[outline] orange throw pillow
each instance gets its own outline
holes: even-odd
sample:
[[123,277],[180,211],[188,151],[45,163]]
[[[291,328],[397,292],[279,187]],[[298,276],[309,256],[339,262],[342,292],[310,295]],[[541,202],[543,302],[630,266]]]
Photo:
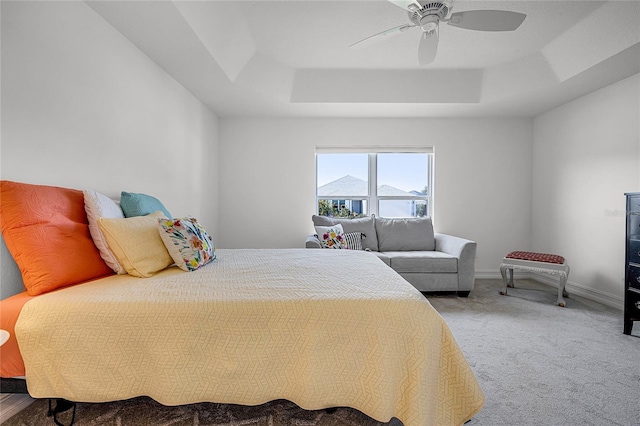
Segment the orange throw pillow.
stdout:
[[50,186],[34,185],[3,180],[0,183],[0,225],[5,242],[21,272],[24,285],[29,295],[33,296],[71,285],[114,274],[112,270],[103,261],[90,235],[82,191]]

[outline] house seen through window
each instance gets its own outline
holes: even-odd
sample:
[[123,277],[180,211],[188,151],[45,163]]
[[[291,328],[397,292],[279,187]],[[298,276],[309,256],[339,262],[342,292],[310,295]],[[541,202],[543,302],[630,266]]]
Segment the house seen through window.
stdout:
[[316,197],[318,215],[355,218],[374,214],[380,217],[414,217],[431,216],[432,202],[432,181],[431,176],[432,154],[426,149],[422,152],[333,152],[323,149],[316,152],[316,170],[317,182]]

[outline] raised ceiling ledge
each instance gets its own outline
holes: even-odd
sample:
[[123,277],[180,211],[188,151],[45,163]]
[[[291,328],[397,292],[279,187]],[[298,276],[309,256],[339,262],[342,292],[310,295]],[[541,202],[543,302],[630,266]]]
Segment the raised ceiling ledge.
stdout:
[[244,19],[238,19],[242,14],[239,3],[226,1],[174,1],[172,3],[203,45],[225,73],[230,81],[235,81],[255,56],[257,52],[256,45],[248,25]]
[[559,81],[565,81],[579,74],[640,42],[640,29],[637,24],[640,13],[640,2],[623,2],[611,1],[606,3],[573,26],[541,49],[542,53],[551,66]]
[[295,72],[293,68],[284,65],[262,54],[254,54],[246,65],[241,71],[234,83],[271,97],[283,102],[289,102],[294,84]]
[[485,70],[483,82],[482,101],[492,101],[520,95],[526,93],[544,89],[550,85],[558,83],[558,79],[549,63],[542,53],[538,52],[521,59],[489,68]]
[[478,69],[458,70],[437,69],[413,70],[348,70],[305,69],[297,71],[291,98],[291,103],[449,103],[478,103],[480,99],[483,71]]

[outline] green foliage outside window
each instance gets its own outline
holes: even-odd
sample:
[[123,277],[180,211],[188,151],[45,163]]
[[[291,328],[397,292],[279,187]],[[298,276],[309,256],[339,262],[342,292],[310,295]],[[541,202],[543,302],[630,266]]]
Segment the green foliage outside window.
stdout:
[[352,218],[364,217],[364,214],[360,214],[353,212],[349,209],[344,206],[340,207],[332,202],[332,200],[318,200],[318,210],[320,216],[325,216],[343,218]]
[[426,203],[416,204],[416,217],[423,217],[427,215],[427,207]]
[[[420,203],[416,205],[416,217],[422,217],[427,216],[427,203]],[[428,192],[428,188],[426,185],[423,190],[421,192],[426,195]]]

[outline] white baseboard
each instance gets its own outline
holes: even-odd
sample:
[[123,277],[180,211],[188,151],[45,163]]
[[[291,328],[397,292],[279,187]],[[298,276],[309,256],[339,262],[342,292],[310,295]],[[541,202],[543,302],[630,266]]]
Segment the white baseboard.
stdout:
[[[475,279],[503,279],[499,271],[500,270],[476,270],[474,275]],[[530,272],[514,270],[514,278],[521,279],[530,278]]]
[[[623,310],[624,306],[624,302],[623,298],[599,290],[593,289],[572,281],[568,281],[566,285],[566,289],[570,295],[574,294],[616,309]],[[529,278],[539,282],[553,287],[558,289],[558,278],[550,276],[546,274],[514,270],[514,279],[524,279]],[[503,279],[499,270],[477,270],[475,274],[475,279]]]
[[[575,282],[567,281],[565,288],[570,295],[574,294],[585,298],[622,311],[624,308],[624,302],[623,298],[595,289],[590,288]],[[549,285],[557,289],[558,287],[558,280],[553,278],[546,274],[536,273],[532,273],[532,278],[539,282]]]
[[0,425],[6,421],[11,417],[19,412],[31,404],[36,400],[27,394],[18,394],[4,393],[0,395]]

